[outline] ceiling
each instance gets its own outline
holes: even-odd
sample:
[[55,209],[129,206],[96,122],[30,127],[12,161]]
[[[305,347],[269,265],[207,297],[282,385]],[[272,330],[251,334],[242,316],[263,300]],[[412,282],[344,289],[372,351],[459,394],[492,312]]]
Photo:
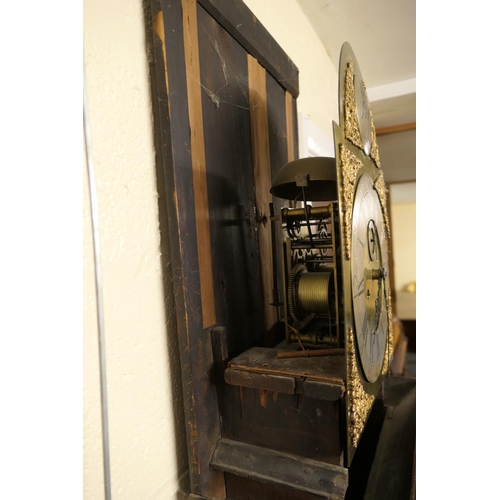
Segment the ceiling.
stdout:
[[[378,0],[374,2],[363,0],[296,0],[299,4],[323,43],[334,65],[338,69],[340,51],[343,43],[348,40],[356,55],[368,92],[377,133],[379,151],[386,183],[398,183],[416,180],[416,124],[416,102],[416,0]],[[390,132],[391,127],[406,125],[408,130]]]

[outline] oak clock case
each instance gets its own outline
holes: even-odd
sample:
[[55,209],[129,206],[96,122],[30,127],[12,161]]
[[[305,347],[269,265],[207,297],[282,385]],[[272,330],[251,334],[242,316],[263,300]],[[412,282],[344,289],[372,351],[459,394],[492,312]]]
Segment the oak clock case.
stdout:
[[380,390],[383,377],[388,374],[390,358],[392,354],[392,321],[388,269],[388,249],[389,227],[385,184],[381,170],[375,131],[367,94],[360,68],[350,45],[346,42],[342,48],[339,67],[339,125],[333,123],[335,158],[305,158],[285,164],[276,175],[271,190],[272,195],[289,201],[290,208],[283,208],[276,218],[280,232],[283,314],[287,343],[307,351],[329,348],[344,349],[345,371],[341,375],[345,380],[345,466],[350,466],[373,404]]
[[189,471],[190,500],[276,500],[341,500],[356,483],[357,465],[364,460],[362,434],[373,435],[366,423],[389,365],[391,313],[387,271],[387,241],[389,234],[384,185],[367,94],[360,68],[348,44],[342,48],[339,69],[339,124],[333,124],[335,156],[297,159],[297,99],[299,95],[299,70],[242,0],[156,0],[150,2],[151,76],[158,172],[159,207],[167,216],[160,218],[164,264],[170,266],[175,303]]

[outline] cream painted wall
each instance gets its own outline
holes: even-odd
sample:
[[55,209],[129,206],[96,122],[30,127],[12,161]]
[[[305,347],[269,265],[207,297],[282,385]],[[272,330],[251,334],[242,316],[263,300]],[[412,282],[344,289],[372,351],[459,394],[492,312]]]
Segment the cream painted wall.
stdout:
[[271,34],[299,69],[299,96],[297,100],[297,110],[312,121],[328,137],[332,137],[332,120],[338,121],[338,73],[331,61],[324,46],[300,7],[295,0],[244,0],[248,7]]
[[[160,243],[153,135],[153,128],[142,4],[141,0],[86,0],[83,5],[85,64],[89,101],[94,164],[96,175],[101,243],[108,389],[111,477],[113,498],[117,500],[136,500],[181,499],[188,488],[187,463],[181,387],[172,297],[168,277],[163,276]],[[311,119],[327,136],[331,136],[331,120],[336,119],[337,76],[324,48],[295,0],[249,0],[246,2],[300,69],[301,94],[298,100],[298,110]],[[97,322],[89,196],[84,167],[83,215],[84,245],[84,336],[83,340],[84,374],[84,500],[104,500],[101,434]]]
[[391,204],[391,232],[394,257],[394,275],[396,291],[400,292],[406,285],[412,281],[416,281],[416,203],[398,203],[396,204]]
[[[84,53],[90,110],[90,121],[97,186],[103,279],[108,388],[111,477],[113,500],[179,499],[178,491],[186,488],[187,471],[182,400],[172,299],[164,289],[161,259],[151,102],[142,0],[85,0],[84,5]],[[88,190],[84,181],[84,341],[84,500],[100,500],[104,498],[102,463],[96,298],[94,286],[93,259]]]

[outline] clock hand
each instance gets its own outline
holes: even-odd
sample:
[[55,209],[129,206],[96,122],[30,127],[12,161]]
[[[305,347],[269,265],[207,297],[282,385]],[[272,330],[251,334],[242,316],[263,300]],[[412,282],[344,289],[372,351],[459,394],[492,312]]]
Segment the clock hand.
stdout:
[[364,280],[365,282],[364,276],[359,283],[358,286],[358,291],[363,285],[364,287]]
[[[382,281],[384,284],[384,298],[387,307],[387,296],[385,282],[387,275],[387,270],[383,267],[378,268],[378,277],[374,279],[378,279],[378,288],[377,297],[375,301],[375,327],[377,330],[379,322],[381,313],[382,304],[381,306],[381,295]],[[375,275],[376,270],[373,274]]]

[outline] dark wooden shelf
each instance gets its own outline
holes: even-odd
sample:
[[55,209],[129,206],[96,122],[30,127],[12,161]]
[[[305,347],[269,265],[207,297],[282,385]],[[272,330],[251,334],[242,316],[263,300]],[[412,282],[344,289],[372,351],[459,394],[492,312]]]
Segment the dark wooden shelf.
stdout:
[[345,392],[345,355],[334,356],[293,358],[278,358],[278,349],[258,347],[253,347],[229,361],[225,374],[225,379],[228,384],[287,394],[303,394],[308,397],[333,401],[342,397]]

